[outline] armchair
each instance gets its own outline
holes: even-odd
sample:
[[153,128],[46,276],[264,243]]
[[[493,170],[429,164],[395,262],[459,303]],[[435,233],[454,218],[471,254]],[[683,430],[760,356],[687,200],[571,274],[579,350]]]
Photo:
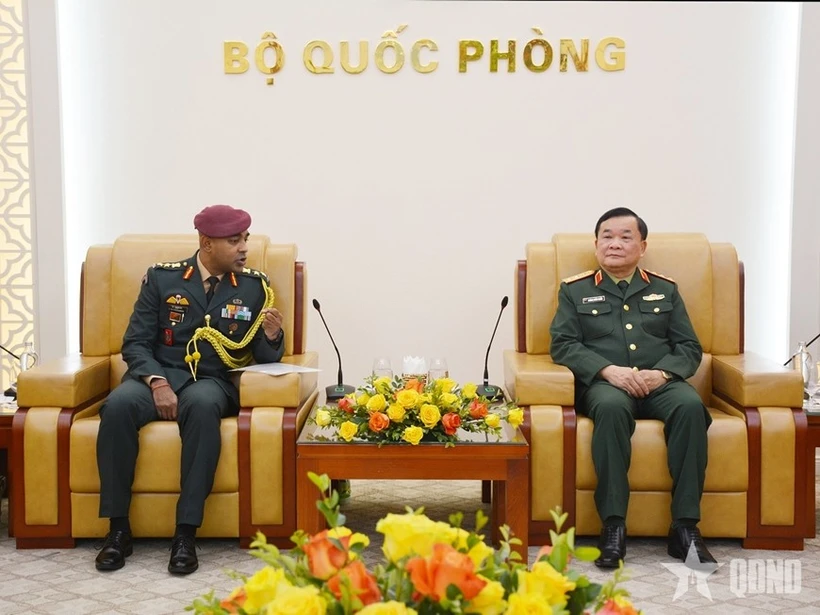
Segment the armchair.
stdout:
[[[194,253],[198,245],[197,235],[124,235],[111,244],[90,247],[81,273],[81,352],[22,372],[18,381],[18,410],[12,426],[12,506],[10,523],[19,548],[73,548],[76,538],[103,537],[108,529],[108,520],[99,518],[99,481],[96,457],[99,409],[109,392],[118,385],[127,368],[121,356],[121,343],[144,273],[155,262],[174,260]],[[238,417],[222,419],[222,449],[212,492],[206,502],[204,522],[197,535],[204,537],[239,537],[241,545],[247,547],[258,529],[272,542],[287,546],[296,525],[295,490],[295,439],[317,396],[317,373],[300,373],[274,377],[245,371],[238,380],[241,408]],[[164,537],[173,535],[176,503],[179,493],[181,444],[176,423],[159,421],[142,428],[130,516],[134,536]],[[286,349],[282,361],[312,367],[318,366],[318,354],[306,351],[306,265],[296,260],[296,245],[273,245],[266,236],[253,236],[249,241],[248,266],[267,272],[277,307],[283,312]]]
[[[702,234],[653,234],[641,266],[671,276],[678,284],[704,352],[699,370],[689,381],[696,388],[714,420],[708,431],[709,449],[700,527],[704,537],[742,538],[744,548],[803,549],[803,538],[809,536],[807,508],[807,421],[802,409],[802,380],[800,375],[760,356],[744,352],[744,270],[731,244],[710,243]],[[554,364],[550,356],[550,325],[556,310],[558,291],[563,278],[597,267],[591,234],[556,234],[550,243],[533,243],[526,246],[526,259],[518,262],[515,277],[515,349],[504,351],[505,381],[508,392],[526,409],[523,429],[531,447],[530,541],[549,540],[550,509],[559,506],[570,515],[568,521],[580,535],[597,535],[601,527],[593,496],[597,481],[591,457],[592,422],[574,411],[574,377],[568,368]],[[670,523],[671,479],[668,473],[662,422],[654,420],[639,420],[632,439],[633,451],[629,477],[631,492],[626,524],[632,536],[666,536]]]

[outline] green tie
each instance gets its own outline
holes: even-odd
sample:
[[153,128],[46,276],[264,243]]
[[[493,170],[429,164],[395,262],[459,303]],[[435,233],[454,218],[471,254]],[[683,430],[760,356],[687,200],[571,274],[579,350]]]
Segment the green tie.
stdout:
[[206,294],[206,300],[209,304],[215,292],[216,285],[219,283],[219,279],[215,276],[212,276],[207,279],[207,281],[209,284],[209,288]]
[[622,291],[622,292],[625,296],[629,284],[626,280],[622,280],[617,283],[618,288]]

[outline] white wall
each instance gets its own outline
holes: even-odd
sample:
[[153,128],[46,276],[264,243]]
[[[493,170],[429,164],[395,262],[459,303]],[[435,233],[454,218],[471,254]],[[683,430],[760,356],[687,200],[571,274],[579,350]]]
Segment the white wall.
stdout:
[[[225,202],[246,208],[255,215],[252,231],[297,244],[309,268],[309,295],[319,299],[345,357],[347,381],[357,385],[376,355],[446,355],[456,379],[480,379],[484,352],[502,295],[512,295],[514,265],[527,242],[548,240],[555,231],[592,231],[596,217],[611,206],[628,205],[643,215],[652,231],[703,231],[714,241],[734,242],[747,270],[747,348],[778,359],[788,351],[789,282],[791,174],[799,5],[791,4],[356,2],[195,2],[58,0],[65,178],[69,326],[75,323],[79,267],[87,247],[126,232],[192,232],[191,216],[206,204]],[[383,32],[409,23],[400,41],[433,38],[440,45],[438,71],[424,76],[406,67],[396,75],[383,75],[371,64],[362,75],[335,74],[310,75],[300,61],[303,43],[314,38],[337,42],[368,39],[374,48]],[[557,50],[559,38],[590,38],[593,46],[604,36],[620,36],[627,44],[627,71],[606,74],[592,62],[588,74],[558,73],[557,58],[545,74],[528,73],[519,55],[537,25]],[[238,39],[254,47],[265,30],[275,31],[288,56],[273,88],[253,68],[245,75],[223,74],[222,41]],[[457,72],[457,41],[467,39],[518,39],[518,72],[489,74],[487,57],[464,74]],[[321,352],[324,385],[335,380],[333,353],[316,314],[310,313],[308,346]],[[491,357],[491,379],[501,384],[501,351],[513,346],[512,313],[507,311]],[[76,328],[68,343],[77,347]]]

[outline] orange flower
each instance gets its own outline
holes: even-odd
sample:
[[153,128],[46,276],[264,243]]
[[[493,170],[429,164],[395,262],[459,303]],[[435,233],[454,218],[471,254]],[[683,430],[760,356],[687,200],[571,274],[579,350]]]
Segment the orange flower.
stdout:
[[387,428],[390,424],[390,420],[388,416],[381,412],[375,412],[371,414],[368,424],[369,429],[377,434]]
[[348,561],[348,551],[351,535],[335,538],[345,550],[341,550],[328,538],[328,530],[324,530],[310,537],[309,541],[302,547],[308,558],[309,570],[314,577],[325,580],[329,578],[341,569]]
[[355,406],[354,401],[348,397],[344,397],[338,401],[338,407],[345,412],[351,414],[354,412]]
[[381,594],[373,575],[367,571],[361,560],[356,560],[341,570],[327,581],[327,588],[340,600],[342,596],[341,588],[343,576],[349,579],[351,589],[364,606],[381,601]]
[[456,431],[461,424],[461,419],[459,415],[451,412],[444,415],[441,420],[444,430],[447,435],[454,435]]
[[238,587],[226,598],[220,602],[220,607],[229,613],[233,614],[238,613],[238,609],[243,607],[247,597],[245,593],[244,587]]
[[433,601],[437,602],[446,597],[447,588],[451,585],[455,585],[459,589],[465,601],[472,600],[483,588],[487,582],[476,575],[474,571],[474,563],[467,554],[461,553],[449,544],[437,543],[433,547],[433,553],[427,558],[416,557],[411,559],[406,566],[418,595],[430,597]]
[[476,399],[474,399],[470,404],[468,408],[470,415],[473,419],[480,419],[486,417],[488,413],[488,409],[486,404]]
[[418,392],[418,393],[422,393],[424,387],[422,383],[416,378],[409,378],[405,386],[405,390],[414,390]]
[[621,596],[614,598],[610,598],[598,612],[599,614],[608,615],[638,615],[639,613],[629,601],[629,600]]

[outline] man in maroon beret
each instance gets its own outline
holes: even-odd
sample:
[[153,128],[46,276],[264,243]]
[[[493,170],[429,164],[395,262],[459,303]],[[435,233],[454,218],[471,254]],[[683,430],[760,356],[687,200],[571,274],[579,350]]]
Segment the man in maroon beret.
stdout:
[[273,307],[265,273],[246,267],[251,216],[245,211],[225,205],[214,205],[201,210],[193,220],[199,235],[199,250],[189,258],[170,263],[158,263],[147,271],[123,340],[122,355],[128,369],[120,385],[113,390],[100,411],[101,421],[97,443],[97,457],[100,479],[100,517],[110,518],[110,529],[95,563],[98,570],[115,570],[123,567],[133,549],[129,515],[131,492],[139,446],[138,429],[154,420],[176,420],[182,441],[181,491],[176,510],[176,527],[168,570],[175,574],[188,574],[198,569],[195,534],[203,519],[205,501],[212,488],[221,448],[221,418],[238,414],[239,394],[229,377],[230,366],[252,360],[261,363],[280,361],[285,349],[281,313]]

